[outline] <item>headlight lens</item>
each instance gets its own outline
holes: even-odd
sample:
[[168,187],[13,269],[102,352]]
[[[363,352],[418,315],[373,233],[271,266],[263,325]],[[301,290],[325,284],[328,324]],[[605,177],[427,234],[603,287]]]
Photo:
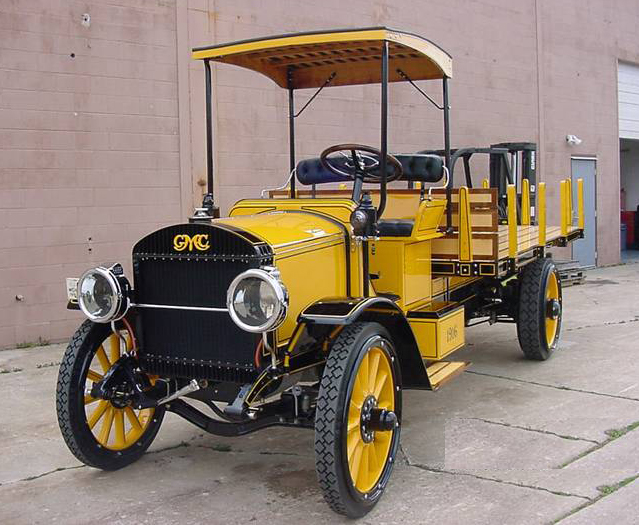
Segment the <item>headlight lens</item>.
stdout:
[[117,264],[107,267],[99,267],[89,270],[82,275],[78,282],[78,303],[83,313],[91,320],[95,322],[104,323],[120,319],[125,315],[129,305],[128,293],[129,289],[128,282],[124,276],[121,265]]
[[273,330],[280,326],[285,317],[288,304],[288,297],[286,289],[279,278],[279,272],[273,268],[267,269],[255,269],[249,270],[237,276],[230,285],[227,296],[227,307],[232,318],[239,327],[250,332],[263,332]]

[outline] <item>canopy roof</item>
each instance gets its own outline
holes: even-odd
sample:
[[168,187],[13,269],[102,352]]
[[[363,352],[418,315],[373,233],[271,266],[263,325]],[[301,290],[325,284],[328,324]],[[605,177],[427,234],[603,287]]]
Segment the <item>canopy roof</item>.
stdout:
[[430,41],[416,35],[383,27],[309,32],[267,37],[211,46],[193,48],[193,59],[203,59],[240,66],[266,75],[281,87],[295,89],[321,87],[334,72],[335,76],[330,86],[379,83],[381,79],[381,44],[385,41],[389,43],[389,82],[406,81],[396,70],[400,69],[412,80],[439,79],[452,76],[452,59],[448,53]]

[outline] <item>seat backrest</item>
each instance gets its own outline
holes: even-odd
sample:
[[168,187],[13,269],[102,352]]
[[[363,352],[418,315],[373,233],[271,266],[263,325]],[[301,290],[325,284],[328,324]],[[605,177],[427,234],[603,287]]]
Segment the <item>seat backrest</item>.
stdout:
[[402,163],[403,173],[401,180],[417,182],[432,183],[437,183],[443,178],[444,172],[444,165],[441,156],[422,154],[396,154],[395,157]]
[[[400,180],[417,182],[438,183],[443,177],[444,171],[442,158],[436,155],[418,154],[395,154],[394,157],[398,159],[403,169],[403,174]],[[300,183],[306,185],[349,181],[353,179],[334,174],[323,166],[319,158],[312,158],[300,161],[297,166],[296,171],[297,178]],[[335,158],[330,161],[339,168],[347,169],[346,164],[349,160],[345,158]],[[389,165],[388,169],[389,175],[393,170]]]
[[[338,175],[325,168],[321,162],[320,158],[312,158],[300,161],[297,165],[296,170],[297,180],[304,185],[309,185],[326,183],[351,181],[352,179]],[[337,159],[331,159],[332,164],[342,169],[346,169],[345,165],[340,165],[346,162],[346,159],[335,158]]]

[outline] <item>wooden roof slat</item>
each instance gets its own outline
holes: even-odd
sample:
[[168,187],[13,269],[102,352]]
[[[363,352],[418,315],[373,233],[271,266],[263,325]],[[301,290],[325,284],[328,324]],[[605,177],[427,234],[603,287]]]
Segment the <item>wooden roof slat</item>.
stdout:
[[367,57],[374,56],[381,57],[381,49],[377,48],[368,48],[366,52],[354,54],[345,53],[339,54],[333,54],[327,53],[322,56],[317,56],[318,52],[309,52],[306,57],[302,58],[301,59],[300,54],[295,54],[295,58],[288,58],[289,54],[281,57],[270,57],[266,59],[272,66],[281,67],[319,60],[320,61],[340,59],[352,61]]

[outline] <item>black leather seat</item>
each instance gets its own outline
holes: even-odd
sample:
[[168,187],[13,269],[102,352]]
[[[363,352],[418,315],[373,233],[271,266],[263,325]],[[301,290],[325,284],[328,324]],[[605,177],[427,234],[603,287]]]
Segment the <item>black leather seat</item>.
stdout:
[[[403,173],[399,180],[416,182],[433,183],[439,182],[443,176],[443,160],[440,156],[426,155],[398,154],[394,155],[402,165]],[[324,167],[319,158],[311,158],[299,162],[296,168],[297,179],[302,184],[307,185],[350,181],[353,179],[335,174]],[[346,169],[346,162],[350,161],[345,158],[337,158],[330,161],[339,168]],[[393,171],[390,165],[388,169],[389,174]]]
[[[403,174],[399,180],[426,183],[437,183],[443,178],[444,171],[442,158],[434,155],[416,154],[398,154],[393,156],[402,164]],[[314,158],[301,161],[297,164],[296,172],[297,178],[300,183],[306,185],[351,181],[351,178],[340,176],[326,169],[322,164],[319,158]],[[378,221],[378,228],[380,237],[407,237],[411,235],[414,223],[412,219],[383,219]],[[330,161],[339,167],[346,168],[347,158],[337,158]],[[393,167],[388,167],[389,175]]]
[[[335,174],[324,167],[319,158],[313,158],[300,161],[297,165],[296,170],[297,179],[302,184],[307,185],[327,183],[352,181],[353,179]],[[346,169],[347,158],[331,159],[331,163],[336,167]]]
[[443,160],[440,156],[417,154],[396,154],[395,157],[399,160],[402,165],[403,170],[403,174],[400,180],[417,182],[432,183],[437,183],[443,178],[444,172],[444,167]]

